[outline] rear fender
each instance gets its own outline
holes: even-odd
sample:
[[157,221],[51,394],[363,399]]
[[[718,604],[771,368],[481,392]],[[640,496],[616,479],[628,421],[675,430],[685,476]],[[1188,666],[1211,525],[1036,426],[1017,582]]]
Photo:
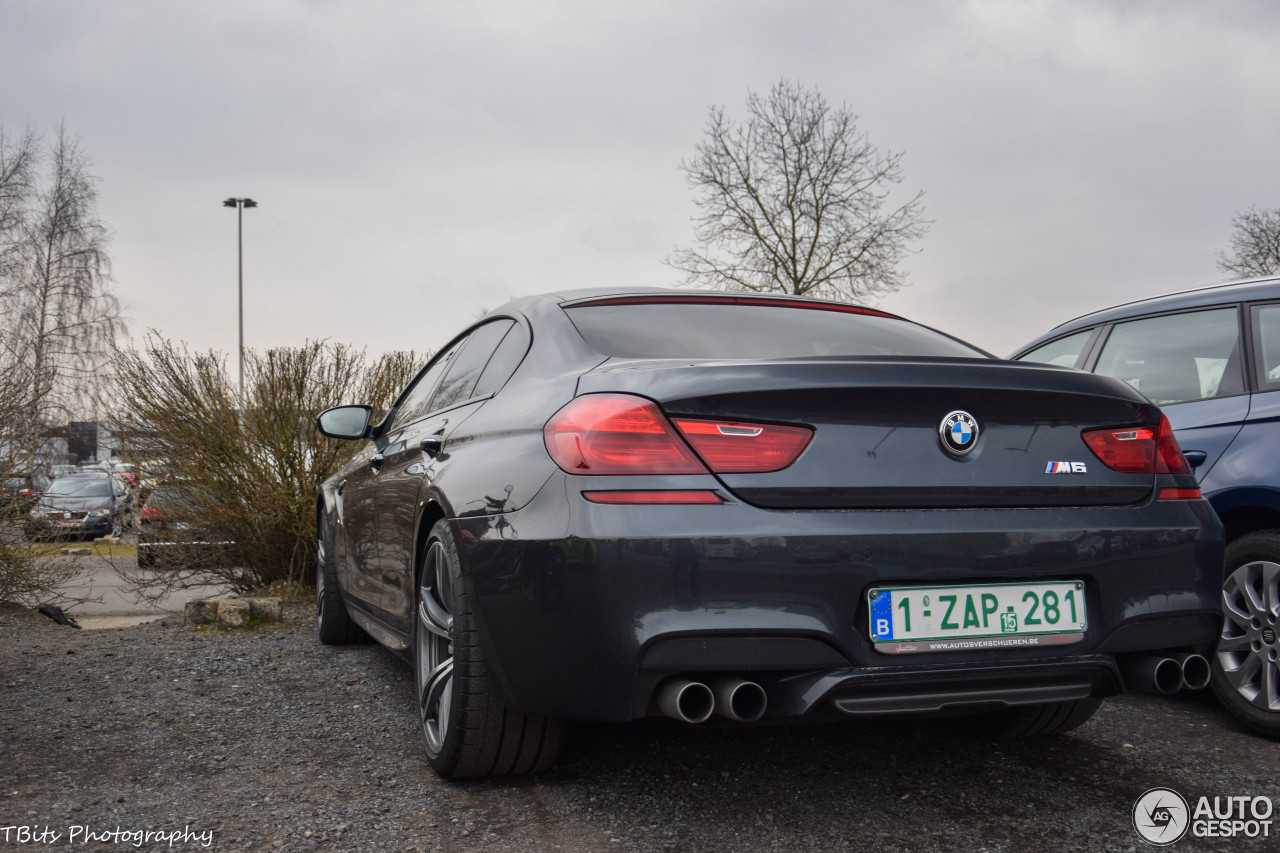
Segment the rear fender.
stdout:
[[1256,530],[1280,528],[1280,488],[1260,486],[1252,486],[1219,491],[1206,497],[1223,522],[1227,542]]

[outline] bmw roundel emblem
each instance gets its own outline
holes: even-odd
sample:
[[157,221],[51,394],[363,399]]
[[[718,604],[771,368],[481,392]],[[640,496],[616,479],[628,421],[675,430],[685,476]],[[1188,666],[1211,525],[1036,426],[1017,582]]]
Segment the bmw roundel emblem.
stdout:
[[980,431],[977,421],[968,412],[957,410],[948,414],[943,420],[939,428],[939,434],[942,446],[948,453],[956,457],[964,456],[970,453],[976,446]]

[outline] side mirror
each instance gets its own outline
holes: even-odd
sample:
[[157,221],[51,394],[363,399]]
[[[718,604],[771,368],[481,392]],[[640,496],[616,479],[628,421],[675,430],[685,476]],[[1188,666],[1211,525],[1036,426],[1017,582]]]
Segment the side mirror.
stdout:
[[369,423],[372,412],[371,407],[363,405],[348,405],[327,409],[317,416],[316,423],[320,432],[328,437],[342,439],[361,439],[369,436]]

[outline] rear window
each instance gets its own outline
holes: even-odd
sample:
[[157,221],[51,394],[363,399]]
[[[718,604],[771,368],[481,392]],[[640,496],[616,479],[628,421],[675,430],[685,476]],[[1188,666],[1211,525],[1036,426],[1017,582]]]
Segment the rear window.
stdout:
[[834,310],[764,305],[689,303],[640,303],[574,306],[564,309],[589,346],[606,356],[632,358],[752,359],[828,356],[895,356],[988,357],[985,353],[931,329],[900,319]]

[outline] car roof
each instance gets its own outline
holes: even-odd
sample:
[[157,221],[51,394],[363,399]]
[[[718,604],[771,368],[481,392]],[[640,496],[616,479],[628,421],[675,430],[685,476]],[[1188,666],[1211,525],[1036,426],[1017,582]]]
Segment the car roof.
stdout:
[[1266,277],[1221,283],[1120,304],[1083,315],[1056,327],[1055,331],[1062,330],[1069,326],[1089,326],[1112,319],[1227,303],[1265,299],[1280,298],[1280,276]]
[[1275,299],[1280,299],[1280,276],[1268,276],[1220,283],[1119,304],[1082,315],[1062,323],[1019,348],[1018,355],[1024,353],[1046,342],[1070,333],[1106,323],[1138,316],[1240,302]]

